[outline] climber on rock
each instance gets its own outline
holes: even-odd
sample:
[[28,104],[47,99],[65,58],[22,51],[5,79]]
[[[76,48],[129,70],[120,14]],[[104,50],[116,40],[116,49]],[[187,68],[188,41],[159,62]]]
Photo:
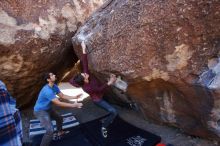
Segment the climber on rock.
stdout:
[[110,78],[108,82],[104,84],[101,84],[99,80],[92,75],[89,71],[88,67],[88,63],[86,50],[86,46],[84,42],[84,40],[81,44],[82,49],[82,53],[83,53],[81,61],[83,68],[83,72],[78,74],[70,80],[70,83],[74,86],[78,87],[82,87],[84,91],[88,93],[92,99],[92,100],[97,106],[102,108],[110,113],[106,118],[102,120],[102,124],[101,128],[102,136],[105,138],[107,138],[107,128],[113,121],[117,115],[118,114],[115,108],[106,101],[103,98],[105,91],[106,88],[114,84],[116,80],[116,76],[114,75],[110,75]]

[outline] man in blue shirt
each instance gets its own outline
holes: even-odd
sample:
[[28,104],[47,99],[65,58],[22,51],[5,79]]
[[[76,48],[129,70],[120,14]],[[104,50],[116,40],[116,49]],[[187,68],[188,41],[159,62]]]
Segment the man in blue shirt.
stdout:
[[62,116],[60,116],[57,112],[52,109],[52,104],[54,104],[61,107],[77,108],[81,108],[82,107],[82,103],[71,103],[61,102],[57,96],[56,96],[57,94],[60,98],[67,99],[79,98],[82,95],[72,96],[65,95],[63,94],[55,83],[56,79],[56,76],[52,73],[48,73],[45,75],[45,79],[47,83],[41,90],[39,94],[38,98],[34,107],[34,114],[39,120],[42,125],[46,130],[46,132],[43,137],[40,146],[49,146],[50,143],[52,139],[54,130],[53,131],[53,126],[51,120],[51,119],[55,119],[57,124],[58,135],[60,135],[64,134],[64,131],[62,129],[62,123],[63,121]]

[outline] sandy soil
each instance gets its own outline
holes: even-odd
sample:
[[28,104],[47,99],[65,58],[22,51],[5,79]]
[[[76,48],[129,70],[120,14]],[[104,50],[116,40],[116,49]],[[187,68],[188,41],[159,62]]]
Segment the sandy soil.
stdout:
[[[146,120],[144,120],[143,115],[136,111],[130,110],[116,106],[115,106],[119,112],[119,116],[123,118],[123,119],[136,126],[143,129],[158,135],[161,136],[163,144],[164,143],[170,143],[174,145],[175,146],[219,146],[220,144],[219,144],[215,141],[211,141],[203,139],[197,137],[193,137],[185,134],[180,130],[176,128],[158,125],[150,122]],[[81,123],[83,123],[97,118],[102,116],[106,114],[106,112],[98,107],[94,105],[90,99],[85,99],[83,102],[84,105],[82,109],[66,109],[56,108],[61,114],[67,112],[72,112],[76,117],[79,121]],[[29,120],[34,118],[32,109],[27,109],[20,112],[22,113],[23,127],[24,137],[24,141],[29,141],[28,134],[29,124]]]

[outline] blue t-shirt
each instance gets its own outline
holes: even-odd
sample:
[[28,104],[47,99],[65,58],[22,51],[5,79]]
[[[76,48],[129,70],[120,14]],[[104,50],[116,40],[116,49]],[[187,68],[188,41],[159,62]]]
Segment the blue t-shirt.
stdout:
[[53,87],[50,87],[48,84],[44,86],[41,90],[39,94],[38,98],[34,107],[34,111],[47,110],[51,108],[51,101],[56,98],[56,95],[60,93],[60,90],[57,85],[54,84]]

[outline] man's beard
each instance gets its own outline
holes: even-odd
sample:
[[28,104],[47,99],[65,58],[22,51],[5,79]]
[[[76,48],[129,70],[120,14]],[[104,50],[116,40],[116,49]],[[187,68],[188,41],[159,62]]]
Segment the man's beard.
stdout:
[[59,80],[55,79],[54,84],[58,84],[58,81]]

